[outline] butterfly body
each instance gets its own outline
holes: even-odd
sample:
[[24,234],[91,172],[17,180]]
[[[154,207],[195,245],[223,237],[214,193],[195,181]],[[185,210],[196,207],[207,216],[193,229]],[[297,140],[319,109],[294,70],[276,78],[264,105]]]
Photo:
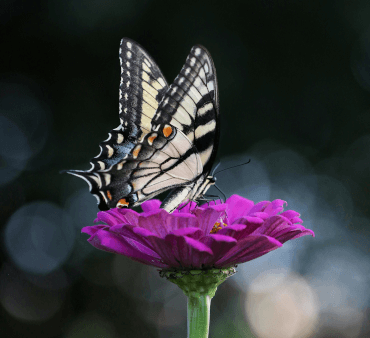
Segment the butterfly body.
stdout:
[[66,172],[84,179],[90,185],[90,192],[96,196],[101,210],[117,207],[134,207],[166,190],[173,189],[160,206],[170,213],[185,200],[195,200],[203,196],[209,187],[214,183],[214,179],[209,175],[216,155],[219,135],[218,91],[214,64],[206,49],[198,45],[193,47],[180,73],[169,87],[155,62],[141,46],[129,39],[122,39],[120,49],[121,78],[119,97],[119,107],[120,125],[109,133],[109,138],[100,144],[101,153],[91,160],[91,169],[86,171],[70,170]]

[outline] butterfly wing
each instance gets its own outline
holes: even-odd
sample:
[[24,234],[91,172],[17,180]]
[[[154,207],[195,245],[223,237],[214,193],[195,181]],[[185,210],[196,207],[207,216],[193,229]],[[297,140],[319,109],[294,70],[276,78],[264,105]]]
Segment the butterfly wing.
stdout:
[[192,48],[180,73],[168,89],[159,105],[157,112],[152,122],[153,126],[165,123],[171,124],[183,132],[195,146],[200,157],[203,167],[203,174],[208,175],[212,167],[215,158],[218,145],[219,135],[219,108],[218,87],[217,83],[216,72],[213,61],[208,51],[203,46],[197,45]]
[[116,207],[134,206],[162,192],[175,187],[186,187],[188,193],[176,194],[180,203],[187,198],[192,187],[196,186],[199,179],[209,172],[216,149],[218,128],[218,104],[217,85],[213,63],[207,51],[201,46],[193,47],[184,67],[172,86],[168,87],[158,67],[146,51],[132,40],[122,39],[120,50],[121,72],[120,97],[120,126],[110,132],[108,139],[100,144],[101,153],[91,161],[92,167],[89,171],[70,170],[66,172],[82,178],[90,184],[90,191],[97,197],[100,210]]
[[202,170],[201,174],[185,185],[174,189],[171,192],[163,202],[161,207],[170,212],[172,211],[186,199],[190,199],[194,200],[203,195],[212,183],[208,178],[210,172],[215,159],[217,150],[220,130],[219,125],[219,104],[217,80],[215,67],[212,59],[208,51],[203,46],[197,45],[192,48],[180,73],[176,78],[167,91],[159,105],[157,112],[152,122],[153,127],[157,124],[169,123],[182,131],[193,144],[202,164]]

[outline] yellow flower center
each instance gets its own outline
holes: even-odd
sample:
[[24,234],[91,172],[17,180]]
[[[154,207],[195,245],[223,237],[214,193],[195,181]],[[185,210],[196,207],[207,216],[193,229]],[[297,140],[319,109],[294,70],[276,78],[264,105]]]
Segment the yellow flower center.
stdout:
[[222,229],[222,228],[227,226],[227,224],[223,223],[222,225],[224,226],[221,226],[221,223],[220,222],[216,222],[213,227],[210,233],[213,234],[217,233],[218,231]]

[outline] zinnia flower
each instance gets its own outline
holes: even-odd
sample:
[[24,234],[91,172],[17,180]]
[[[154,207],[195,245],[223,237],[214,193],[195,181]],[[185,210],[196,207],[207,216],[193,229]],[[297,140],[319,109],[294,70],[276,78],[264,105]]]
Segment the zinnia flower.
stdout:
[[285,201],[278,199],[271,202],[263,201],[256,204],[252,201],[234,194],[224,203],[217,201],[199,207],[193,202],[180,207],[171,214],[160,208],[160,200],[150,200],[142,204],[143,213],[139,213],[129,209],[114,209],[99,212],[95,222],[101,222],[106,224],[84,227],[81,231],[90,235],[89,242],[98,249],[124,255],[136,261],[164,269],[192,269],[225,268],[254,259],[280,247],[288,240],[308,235],[314,236],[314,232],[301,225],[302,221],[296,211],[291,210],[283,211]]

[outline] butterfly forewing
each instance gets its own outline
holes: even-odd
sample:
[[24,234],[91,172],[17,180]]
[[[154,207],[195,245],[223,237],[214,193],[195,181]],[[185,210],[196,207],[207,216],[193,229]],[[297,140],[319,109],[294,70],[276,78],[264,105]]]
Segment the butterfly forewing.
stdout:
[[204,168],[204,173],[208,174],[211,169],[217,149],[219,134],[219,110],[217,82],[215,68],[211,57],[206,49],[199,45],[197,45],[192,48],[180,73],[175,79],[165,94],[159,106],[156,114],[151,124],[162,123],[169,123],[175,126],[182,131],[192,141],[198,152]]

